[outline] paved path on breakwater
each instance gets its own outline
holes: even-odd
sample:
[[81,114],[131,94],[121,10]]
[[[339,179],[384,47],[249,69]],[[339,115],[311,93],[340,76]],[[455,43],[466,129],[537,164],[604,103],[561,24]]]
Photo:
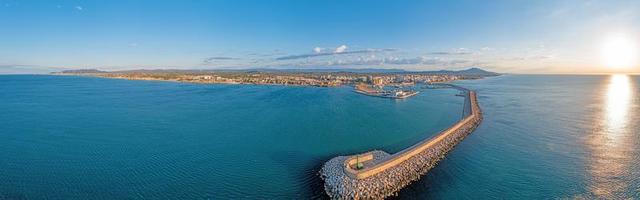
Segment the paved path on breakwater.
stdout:
[[[357,155],[336,157],[326,162],[320,172],[322,178],[325,182],[325,190],[332,199],[380,199],[393,195],[405,186],[418,179],[432,168],[460,141],[473,131],[482,120],[482,116],[475,92],[458,86],[450,85],[454,88],[463,91],[465,95],[465,108],[471,112],[464,112],[466,116],[461,120],[433,137],[425,140],[392,155],[382,151],[376,150]],[[356,170],[357,163],[362,163],[364,167]]]

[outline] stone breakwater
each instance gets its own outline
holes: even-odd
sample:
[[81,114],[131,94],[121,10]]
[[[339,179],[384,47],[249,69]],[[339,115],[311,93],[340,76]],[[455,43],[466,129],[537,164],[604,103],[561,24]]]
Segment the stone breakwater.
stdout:
[[[354,156],[340,156],[333,158],[325,163],[320,172],[321,177],[325,182],[324,186],[327,194],[333,199],[380,199],[394,195],[402,188],[417,180],[432,168],[458,143],[474,130],[482,120],[482,114],[478,105],[475,92],[457,87],[465,93],[465,109],[471,110],[465,118],[435,136],[392,155],[382,151],[376,150]],[[362,164],[359,168],[358,163]]]

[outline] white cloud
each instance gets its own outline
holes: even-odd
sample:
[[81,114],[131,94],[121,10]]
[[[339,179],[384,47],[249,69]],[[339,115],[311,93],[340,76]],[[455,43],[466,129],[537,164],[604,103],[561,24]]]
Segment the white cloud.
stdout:
[[346,45],[342,45],[338,47],[337,47],[334,52],[337,53],[341,53],[345,51],[348,47]]
[[[313,52],[305,54],[296,54],[274,57],[271,59],[257,60],[240,60],[236,62],[244,66],[257,67],[356,67],[383,67],[414,69],[432,68],[436,69],[449,68],[449,69],[473,66],[479,66],[487,61],[480,58],[473,58],[469,56],[464,56],[472,53],[471,49],[465,48],[453,48],[445,52],[434,52],[421,56],[415,53],[405,52],[390,48],[382,49],[364,49],[358,50],[351,49],[346,45],[340,45],[334,48],[312,47]],[[214,64],[222,63],[219,66],[230,65],[226,62],[211,62]],[[214,60],[223,60],[223,58],[218,58]]]
[[457,54],[470,54],[469,49],[465,48],[456,48],[458,49],[454,49],[454,52]]
[[81,6],[75,6],[75,9],[81,11],[83,10],[83,7]]
[[481,51],[492,51],[496,49],[489,47],[488,47],[483,47],[482,46]]
[[275,58],[275,60],[290,60],[301,59],[306,58],[321,57],[336,55],[351,55],[356,54],[373,53],[392,52],[398,50],[396,49],[389,48],[383,49],[369,49],[350,51],[345,50],[347,46],[343,45],[337,49],[333,52],[323,52],[311,54],[306,54],[290,55],[278,57]]

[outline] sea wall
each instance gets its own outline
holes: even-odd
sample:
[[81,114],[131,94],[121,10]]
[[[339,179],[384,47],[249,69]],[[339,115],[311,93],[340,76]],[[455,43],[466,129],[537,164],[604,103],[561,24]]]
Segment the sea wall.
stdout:
[[[417,180],[432,168],[458,143],[474,130],[482,120],[482,115],[475,92],[455,86],[465,93],[465,108],[470,110],[464,118],[436,135],[392,155],[382,151],[376,150],[357,155],[347,156],[339,156],[331,159],[324,164],[320,173],[323,180],[326,193],[333,199],[379,199],[394,195],[401,189],[412,182]],[[357,162],[362,164],[359,168]]]

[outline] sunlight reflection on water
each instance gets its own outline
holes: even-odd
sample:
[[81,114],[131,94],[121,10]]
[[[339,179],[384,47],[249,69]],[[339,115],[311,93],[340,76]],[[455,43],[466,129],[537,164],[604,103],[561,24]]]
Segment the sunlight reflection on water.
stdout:
[[633,104],[633,84],[628,75],[613,75],[609,78],[609,82],[604,91],[604,108],[601,120],[593,134],[587,143],[592,152],[589,164],[589,172],[593,179],[590,188],[594,195],[604,198],[624,198],[624,193],[629,185],[629,180],[625,179],[630,175],[629,168],[633,160],[630,150],[634,143],[633,131],[630,125],[630,119],[633,113],[629,111]]

